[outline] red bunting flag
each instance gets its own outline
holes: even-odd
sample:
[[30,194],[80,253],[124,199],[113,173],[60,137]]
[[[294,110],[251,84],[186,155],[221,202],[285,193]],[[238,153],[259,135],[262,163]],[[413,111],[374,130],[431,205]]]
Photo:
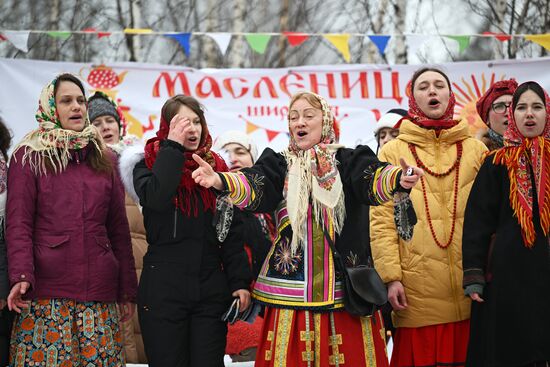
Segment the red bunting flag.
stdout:
[[481,33],[484,35],[491,35],[495,37],[498,40],[502,42],[511,40],[511,35],[509,35],[502,33],[486,32]]
[[303,33],[293,32],[282,32],[287,38],[290,45],[293,46],[297,46],[301,44],[306,41],[309,37],[309,35]]
[[265,129],[267,136],[268,142],[270,142],[280,134],[280,132],[279,131],[275,131],[267,129]]

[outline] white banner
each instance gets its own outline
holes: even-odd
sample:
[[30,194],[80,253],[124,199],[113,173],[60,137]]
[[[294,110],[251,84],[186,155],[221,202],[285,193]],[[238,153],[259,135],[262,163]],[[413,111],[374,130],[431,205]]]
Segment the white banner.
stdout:
[[[376,147],[373,134],[378,118],[388,110],[394,108],[408,108],[407,85],[418,65],[353,65],[309,66],[279,69],[192,69],[184,67],[136,63],[114,63],[106,65],[9,59],[0,59],[0,114],[14,134],[14,144],[26,133],[37,126],[35,114],[41,89],[58,73],[71,72],[80,76],[89,92],[100,89],[113,97],[121,105],[128,123],[128,132],[143,138],[152,137],[158,128],[160,109],[168,97],[181,93],[194,96],[204,104],[208,123],[213,138],[228,130],[241,130],[247,132],[258,144],[260,151],[267,146],[280,151],[288,145],[287,113],[289,97],[298,90],[307,89],[323,95],[333,107],[334,113],[341,126],[341,143],[351,147],[361,143]],[[493,81],[512,77],[521,82],[534,79],[550,90],[550,58],[524,60],[469,62],[439,65],[450,76],[457,99],[456,115],[468,119],[473,132],[483,126],[475,110],[475,102]]]

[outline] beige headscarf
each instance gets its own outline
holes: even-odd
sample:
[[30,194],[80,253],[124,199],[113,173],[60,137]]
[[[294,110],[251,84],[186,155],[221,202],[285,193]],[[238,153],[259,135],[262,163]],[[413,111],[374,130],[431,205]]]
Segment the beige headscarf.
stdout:
[[328,103],[320,96],[311,92],[300,92],[292,98],[292,102],[309,95],[315,97],[321,105],[323,114],[321,141],[306,151],[299,149],[291,133],[289,146],[283,153],[287,163],[288,169],[285,185],[284,195],[286,199],[288,215],[293,231],[293,236],[291,246],[293,253],[306,242],[307,220],[309,204],[312,203],[312,213],[317,223],[325,228],[330,232],[340,233],[343,227],[346,212],[343,187],[337,166],[336,155],[337,150],[343,146],[337,143],[337,137],[335,131],[335,121]]

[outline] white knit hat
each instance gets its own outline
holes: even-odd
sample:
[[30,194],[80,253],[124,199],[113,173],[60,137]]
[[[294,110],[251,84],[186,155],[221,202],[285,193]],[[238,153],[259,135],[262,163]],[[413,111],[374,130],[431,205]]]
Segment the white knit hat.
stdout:
[[213,145],[212,149],[219,151],[228,144],[232,143],[236,143],[241,145],[248,150],[251,155],[253,163],[255,162],[258,156],[258,150],[256,145],[252,139],[246,134],[240,131],[235,130],[231,130],[224,133],[216,138]]
[[386,128],[394,128],[397,123],[407,114],[407,111],[402,109],[392,109],[382,116],[378,121],[374,132],[375,136],[378,134],[381,129]]

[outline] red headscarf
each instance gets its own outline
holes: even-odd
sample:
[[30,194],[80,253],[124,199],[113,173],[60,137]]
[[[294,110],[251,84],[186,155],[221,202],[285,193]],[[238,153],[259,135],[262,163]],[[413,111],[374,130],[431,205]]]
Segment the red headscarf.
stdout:
[[478,101],[477,100],[476,107],[477,111],[482,120],[488,125],[488,116],[492,105],[495,100],[500,97],[504,95],[513,95],[518,85],[515,79],[510,79],[508,80],[504,80],[498,81],[491,85],[490,87]]
[[[427,129],[433,129],[437,131],[450,128],[457,125],[459,121],[453,120],[454,110],[456,100],[449,84],[449,92],[450,94],[447,108],[442,116],[437,119],[430,119],[420,108],[415,99],[413,90],[411,90],[411,94],[409,100],[409,105],[408,116],[413,123]],[[398,129],[397,125],[400,125],[400,121],[396,126]]]
[[507,166],[510,183],[510,203],[521,227],[525,246],[532,247],[536,236],[533,220],[533,193],[530,166],[534,174],[541,227],[546,236],[550,231],[550,108],[550,99],[545,91],[546,125],[541,135],[533,138],[525,138],[518,129],[514,116],[515,105],[508,111],[510,123],[504,135],[505,147],[496,151],[493,162]]
[[[191,175],[194,170],[198,168],[198,164],[193,160],[192,155],[196,154],[211,165],[215,172],[224,172],[228,171],[228,167],[221,157],[210,149],[212,145],[212,139],[207,128],[206,124],[202,124],[202,129],[201,140],[198,148],[194,151],[184,151],[185,161],[181,178],[177,191],[177,195],[173,199],[175,205],[180,208],[183,213],[190,216],[192,208],[194,218],[198,215],[198,201],[197,193],[199,194],[204,206],[204,211],[209,210],[214,211],[216,207],[216,195],[210,190],[196,184]],[[148,140],[145,149],[145,162],[148,168],[152,169],[159,150],[161,141],[167,139],[169,131],[169,125],[161,116],[160,126],[155,137]]]

